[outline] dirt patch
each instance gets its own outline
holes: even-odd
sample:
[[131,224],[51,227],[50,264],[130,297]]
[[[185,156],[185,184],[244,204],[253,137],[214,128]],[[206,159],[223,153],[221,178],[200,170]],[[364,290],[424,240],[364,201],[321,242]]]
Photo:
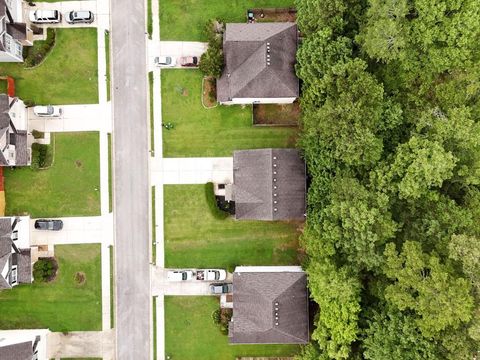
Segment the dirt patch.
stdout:
[[253,11],[255,22],[296,22],[296,8],[257,8],[255,9],[250,9]]
[[75,164],[77,168],[81,168],[83,165],[83,163],[79,160],[77,160],[76,159]]
[[297,126],[300,118],[301,111],[298,101],[291,104],[254,104],[253,109],[253,121],[254,125],[263,126],[286,126],[290,127]]
[[208,108],[214,107],[217,105],[216,96],[217,98],[216,87],[216,79],[212,77],[207,77],[203,79],[203,83],[202,96],[203,105]]
[[83,272],[76,272],[74,276],[74,279],[76,284],[81,286],[82,285],[86,282],[86,274]]
[[188,90],[184,88],[182,91],[182,96],[188,96],[189,95]]

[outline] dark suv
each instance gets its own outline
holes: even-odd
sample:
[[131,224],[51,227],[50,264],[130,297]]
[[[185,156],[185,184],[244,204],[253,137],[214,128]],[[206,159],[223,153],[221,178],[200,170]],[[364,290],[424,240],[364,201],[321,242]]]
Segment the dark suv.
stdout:
[[34,225],[35,229],[40,230],[47,230],[58,231],[62,229],[63,228],[63,224],[62,220],[42,219],[38,219],[40,220],[36,220]]
[[210,287],[210,293],[213,294],[222,294],[231,293],[233,290],[233,284],[231,283],[221,283],[217,284],[211,284]]

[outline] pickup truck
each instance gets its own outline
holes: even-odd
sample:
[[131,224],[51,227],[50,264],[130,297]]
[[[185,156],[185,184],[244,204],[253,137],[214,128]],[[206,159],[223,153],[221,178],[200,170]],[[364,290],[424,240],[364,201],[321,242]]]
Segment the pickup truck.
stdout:
[[202,269],[200,270],[196,270],[196,280],[201,281],[221,281],[226,279],[226,272],[225,270],[217,269]]

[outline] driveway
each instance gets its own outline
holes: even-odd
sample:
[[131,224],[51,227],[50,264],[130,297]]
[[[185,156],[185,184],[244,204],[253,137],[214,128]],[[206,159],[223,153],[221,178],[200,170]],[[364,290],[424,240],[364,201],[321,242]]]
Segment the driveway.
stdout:
[[[148,58],[149,70],[153,70],[155,67],[154,62],[154,58],[159,55],[166,56],[172,56],[177,58],[183,56],[196,56],[199,58],[206,51],[207,47],[207,43],[199,42],[192,42],[170,41],[149,41],[148,46]],[[189,69],[193,69],[188,67],[182,67],[177,64],[176,68]]]
[[54,218],[63,220],[63,229],[59,231],[53,231],[37,230],[33,227],[36,219],[30,219],[30,239],[31,245],[46,245],[67,244],[100,243],[108,245],[113,245],[113,235],[112,231],[113,227],[113,217],[111,213],[103,216],[85,217],[72,217]]
[[208,182],[223,183],[233,183],[233,157],[213,157],[211,158],[171,158],[155,159],[152,165],[152,184],[204,184]]
[[207,281],[198,281],[194,280],[188,281],[181,281],[175,282],[167,280],[167,271],[176,269],[166,269],[154,266],[151,273],[152,289],[152,295],[155,296],[167,295],[184,296],[198,296],[211,295],[209,289],[211,282]]
[[[62,19],[61,23],[55,24],[35,24],[35,26],[43,27],[60,28],[90,27],[97,27],[99,23],[109,23],[109,14],[105,11],[97,11],[97,1],[87,0],[82,0],[80,1],[48,2],[35,2],[36,6],[30,7],[27,2],[23,2],[24,15],[24,19],[29,19],[29,12],[33,10],[58,10],[62,15]],[[86,10],[94,12],[94,22],[90,24],[68,24],[65,19],[65,14],[74,10],[76,11],[81,10]]]
[[114,330],[108,330],[104,331],[69,332],[65,334],[56,332],[52,332],[47,335],[47,354],[49,359],[74,358],[85,358],[96,357],[101,358],[104,360],[114,360]]
[[107,103],[102,104],[67,105],[60,105],[63,114],[59,117],[37,117],[33,112],[33,108],[27,108],[27,114],[29,130],[36,130],[44,132],[63,132],[86,131],[102,131],[111,132],[111,106]]

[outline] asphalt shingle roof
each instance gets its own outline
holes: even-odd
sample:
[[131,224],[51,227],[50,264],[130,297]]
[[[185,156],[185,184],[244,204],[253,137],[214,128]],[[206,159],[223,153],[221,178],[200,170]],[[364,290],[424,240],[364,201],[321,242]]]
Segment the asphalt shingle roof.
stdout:
[[5,346],[0,346],[0,360],[32,360],[33,354],[33,349],[32,342],[26,341],[28,342],[24,342]]

